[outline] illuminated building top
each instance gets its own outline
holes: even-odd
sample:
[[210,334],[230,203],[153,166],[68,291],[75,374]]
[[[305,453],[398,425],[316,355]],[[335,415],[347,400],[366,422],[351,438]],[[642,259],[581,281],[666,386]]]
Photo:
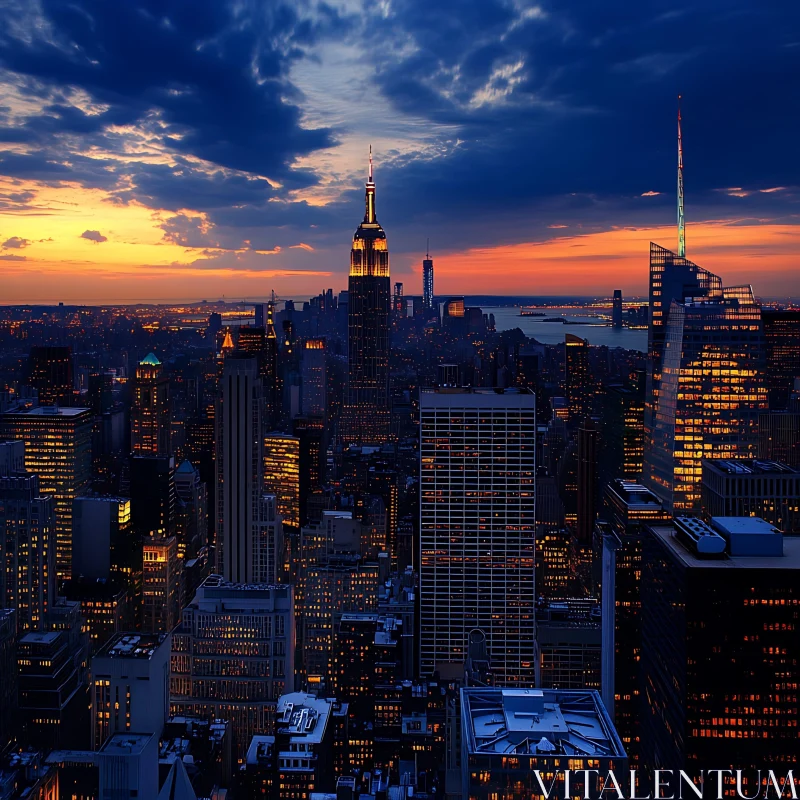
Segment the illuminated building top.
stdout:
[[351,259],[350,276],[366,276],[389,277],[389,268],[388,251],[385,232],[377,220],[375,204],[375,186],[373,175],[372,151],[370,145],[368,178],[365,189],[365,212],[363,220],[354,235]]

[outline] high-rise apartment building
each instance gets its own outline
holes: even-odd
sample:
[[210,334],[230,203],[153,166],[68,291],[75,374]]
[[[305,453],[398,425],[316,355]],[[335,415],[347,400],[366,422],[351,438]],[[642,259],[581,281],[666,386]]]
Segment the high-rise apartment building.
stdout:
[[646,431],[644,481],[661,497],[667,508],[679,513],[698,511],[700,506],[700,483],[703,458],[752,458],[757,454],[759,413],[766,409],[767,395],[764,374],[764,345],[760,306],[756,303],[750,287],[723,288],[716,297],[672,301],[664,333],[663,350],[660,360],[660,377],[651,428]]
[[71,406],[73,402],[74,384],[72,354],[71,348],[67,346],[33,346],[30,352],[28,362],[29,374],[28,381],[38,392],[39,404],[45,406]]
[[152,352],[136,366],[131,411],[131,448],[135,454],[166,456],[171,455],[171,404],[169,386],[169,378],[164,372],[162,364]]
[[55,406],[45,406],[22,412],[11,412],[2,416],[2,424],[8,437],[24,441],[26,470],[38,476],[40,493],[53,496],[56,518],[56,569],[58,578],[68,578],[71,573],[72,539],[72,508],[75,497],[85,495],[91,484],[91,455],[92,411],[87,408],[66,408]]
[[326,343],[325,338],[317,338],[306,339],[303,349],[301,370],[302,390],[302,414],[306,415],[326,417],[327,413],[327,374]]
[[250,582],[254,580],[252,570],[253,564],[259,561],[255,554],[262,541],[259,520],[260,499],[263,493],[263,434],[264,400],[257,358],[234,354],[225,359],[217,415],[216,467],[217,473],[217,561],[220,573],[231,582]]
[[752,797],[759,789],[755,772],[765,764],[784,774],[797,763],[796,687],[800,681],[800,663],[797,659],[797,611],[800,604],[800,538],[784,536],[758,518],[715,518],[710,526],[695,518],[677,518],[672,526],[652,526],[645,536],[642,569],[642,739],[644,766],[652,767],[669,764],[671,769],[707,770],[723,764],[743,771],[741,792]]
[[92,735],[93,749],[99,750],[110,736],[116,733],[140,732],[160,736],[169,714],[169,685],[170,637],[164,634],[144,634],[122,633],[113,637],[91,660],[92,683]]
[[276,705],[279,697],[293,689],[295,628],[294,624],[293,589],[288,585],[233,584],[213,574],[199,588],[193,601],[184,609],[181,624],[173,633],[171,668],[171,706],[173,713],[228,720],[232,723],[238,757],[244,757],[252,737],[259,734],[274,734]]
[[588,416],[591,410],[591,377],[589,367],[588,341],[572,334],[566,334],[565,341],[565,387],[569,410],[570,420],[579,421]]
[[441,662],[465,662],[469,633],[478,628],[485,634],[492,671],[498,684],[519,683],[532,685],[535,671],[534,637],[535,399],[529,391],[478,389],[421,390],[420,395],[420,670],[422,675],[433,675]]
[[375,185],[372,172],[371,152],[365,198],[366,208],[364,218],[353,238],[348,289],[348,357],[349,373],[346,404],[343,410],[341,438],[352,443],[378,443],[388,440],[390,431],[389,377],[389,331],[390,297],[389,256],[385,232],[377,220],[375,209]]
[[55,577],[56,526],[53,497],[40,493],[38,476],[27,473],[18,473],[0,478],[0,551],[2,558],[0,565],[0,608],[16,610],[16,623],[20,632],[43,629],[51,603],[55,601]]
[[601,488],[614,478],[622,478],[628,480],[638,480],[642,474],[644,447],[644,423],[645,383],[643,379],[630,381],[623,384],[609,384],[604,387],[602,399],[598,433],[599,437],[598,460]]

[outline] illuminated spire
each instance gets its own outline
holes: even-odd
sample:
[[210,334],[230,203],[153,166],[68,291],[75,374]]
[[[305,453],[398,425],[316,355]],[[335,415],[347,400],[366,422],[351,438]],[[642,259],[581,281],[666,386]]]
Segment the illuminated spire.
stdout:
[[679,94],[678,99],[678,162],[677,181],[678,205],[677,212],[678,234],[678,255],[685,258],[685,225],[684,202],[683,167],[682,135],[681,130],[681,110],[680,103],[681,97]]
[[369,164],[368,179],[366,184],[365,203],[365,212],[364,223],[375,224],[377,223],[375,208],[375,186],[373,176],[373,170],[372,149],[370,144],[369,149]]

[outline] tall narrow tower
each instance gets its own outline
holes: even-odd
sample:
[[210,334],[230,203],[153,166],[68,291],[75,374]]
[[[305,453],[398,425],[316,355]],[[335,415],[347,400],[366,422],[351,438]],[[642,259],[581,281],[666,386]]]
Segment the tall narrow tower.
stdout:
[[433,261],[430,256],[429,251],[429,243],[427,244],[425,260],[423,258],[423,306],[425,310],[432,310],[434,302],[434,278]]
[[390,296],[389,256],[385,232],[376,219],[372,156],[370,146],[369,170],[365,194],[365,215],[353,238],[349,279],[348,343],[349,377],[347,396],[340,433],[343,440],[353,443],[379,443],[388,440],[390,424],[389,397],[389,332]]

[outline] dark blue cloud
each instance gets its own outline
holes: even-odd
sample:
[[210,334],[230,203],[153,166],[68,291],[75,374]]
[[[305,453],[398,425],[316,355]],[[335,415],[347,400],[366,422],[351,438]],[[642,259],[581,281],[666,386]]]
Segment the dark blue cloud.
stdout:
[[[341,77],[358,83],[357,103],[378,99],[372,132],[380,130],[382,113],[413,121],[419,131],[442,131],[438,158],[424,152],[379,154],[378,212],[396,252],[419,249],[429,234],[440,247],[484,245],[561,235],[564,230],[602,230],[614,225],[670,223],[674,217],[676,97],[683,93],[687,205],[690,221],[711,216],[795,220],[800,162],[794,155],[800,119],[800,5],[792,0],[607,1],[445,0],[392,0],[391,5],[365,2],[358,14],[316,0],[124,0],[41,0],[41,18],[22,0],[0,33],[0,64],[28,97],[40,99],[40,110],[21,117],[10,108],[0,109],[1,175],[55,182],[71,181],[108,190],[116,201],[172,210],[192,209],[204,216],[185,215],[163,225],[166,241],[198,247],[272,249],[302,239],[344,248],[361,215],[362,190],[358,185],[325,208],[291,201],[293,190],[314,186],[319,176],[294,166],[297,159],[334,144],[348,129],[348,108],[336,115],[335,127],[306,128],[301,120],[308,101],[292,82],[291,69],[303,59],[323,58],[329,40],[354,45],[363,59],[358,73]],[[84,157],[88,147],[128,155],[132,146],[167,149],[175,164]]]

